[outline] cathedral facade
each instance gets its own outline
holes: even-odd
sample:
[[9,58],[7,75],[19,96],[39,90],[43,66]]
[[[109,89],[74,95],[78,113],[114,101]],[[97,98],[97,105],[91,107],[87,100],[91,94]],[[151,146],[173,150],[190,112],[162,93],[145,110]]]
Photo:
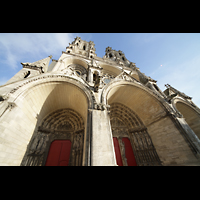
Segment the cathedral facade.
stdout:
[[192,101],[190,97],[167,84],[164,93],[158,86],[155,80],[141,72],[134,63],[127,60],[123,52],[114,50],[110,47],[106,48],[105,55],[102,59],[96,55],[93,41],[87,42],[76,36],[74,41],[67,47],[58,60],[54,60],[51,56],[32,63],[21,63],[23,68],[5,84],[0,87],[0,165],[31,166],[153,166],[188,165],[200,165],[200,110]]

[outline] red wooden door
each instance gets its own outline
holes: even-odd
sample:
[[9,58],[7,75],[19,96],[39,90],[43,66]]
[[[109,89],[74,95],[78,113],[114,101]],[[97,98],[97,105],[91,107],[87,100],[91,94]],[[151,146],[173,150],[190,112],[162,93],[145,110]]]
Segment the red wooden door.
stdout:
[[[129,138],[125,137],[123,137],[122,140],[124,144],[125,150],[125,154],[127,161],[128,166],[137,166],[137,165],[134,154],[132,148]],[[118,167],[119,166],[123,166],[123,164],[120,150],[119,143],[117,137],[113,137],[114,146],[115,150],[116,159]]]
[[128,166],[137,166],[137,165],[134,154],[132,148],[129,138],[125,137],[123,138],[122,139],[123,143],[124,141],[125,149],[125,155],[127,159],[127,162]]
[[116,159],[118,167],[119,166],[123,166],[121,155],[120,149],[117,137],[113,137],[114,146],[115,150]]
[[69,140],[56,140],[51,143],[51,144],[49,152],[45,166],[68,166],[70,155],[71,145],[71,141]]

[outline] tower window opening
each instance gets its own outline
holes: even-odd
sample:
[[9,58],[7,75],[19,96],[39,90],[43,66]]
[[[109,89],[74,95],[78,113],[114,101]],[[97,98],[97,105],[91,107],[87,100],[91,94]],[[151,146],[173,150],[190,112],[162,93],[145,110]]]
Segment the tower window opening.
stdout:
[[84,44],[83,49],[84,51],[86,48]]
[[111,53],[110,52],[109,56],[111,59],[113,57]]
[[97,74],[95,72],[93,75],[93,82],[95,82],[97,78]]
[[123,56],[122,58],[123,62],[125,60]]
[[30,75],[30,71],[29,71],[25,74],[24,78],[26,78]]

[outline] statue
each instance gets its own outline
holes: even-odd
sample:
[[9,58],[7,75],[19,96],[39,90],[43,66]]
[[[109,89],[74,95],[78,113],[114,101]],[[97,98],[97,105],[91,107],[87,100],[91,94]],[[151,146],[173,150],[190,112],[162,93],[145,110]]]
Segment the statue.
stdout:
[[95,79],[94,88],[94,92],[98,92],[98,90],[100,83],[100,76],[98,74]]

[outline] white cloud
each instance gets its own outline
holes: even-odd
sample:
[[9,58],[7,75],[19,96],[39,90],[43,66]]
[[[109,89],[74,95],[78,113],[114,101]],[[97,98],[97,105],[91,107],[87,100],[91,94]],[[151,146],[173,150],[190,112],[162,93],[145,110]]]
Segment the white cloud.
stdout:
[[66,46],[74,40],[74,35],[70,33],[71,34],[65,33],[1,33],[0,36],[0,46],[1,58],[1,62],[5,64],[5,63],[10,67],[14,69],[18,68],[18,63],[21,62],[29,62],[29,57],[38,58],[36,57],[41,57],[41,55],[48,56],[52,54],[54,59],[58,59],[62,52],[63,51],[65,51]]

